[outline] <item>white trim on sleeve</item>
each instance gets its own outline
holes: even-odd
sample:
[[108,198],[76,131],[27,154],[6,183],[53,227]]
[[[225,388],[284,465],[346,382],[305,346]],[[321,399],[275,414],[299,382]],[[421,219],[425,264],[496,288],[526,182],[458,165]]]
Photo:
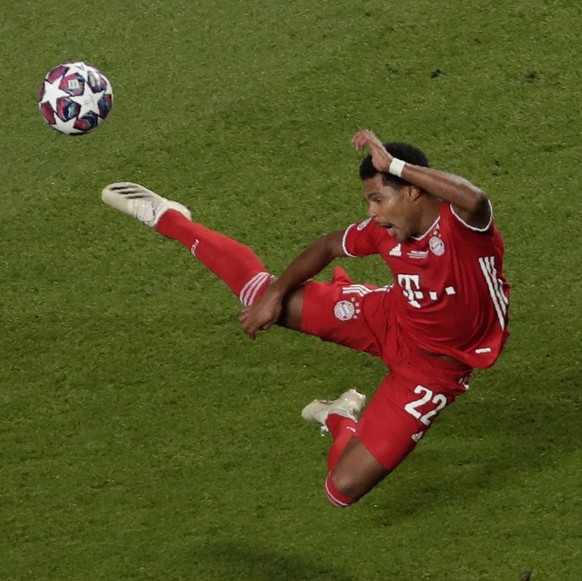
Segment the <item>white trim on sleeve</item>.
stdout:
[[475,227],[468,224],[456,213],[452,204],[450,204],[451,212],[464,226],[473,231],[480,232],[486,232],[490,228],[493,221],[493,210],[491,200],[488,200],[489,207],[490,211],[490,219],[488,223],[485,227],[481,228]]
[[346,242],[347,236],[349,232],[355,225],[356,224],[351,224],[346,230],[343,236],[342,241],[342,248],[347,257],[356,257],[356,255],[354,255],[347,251]]

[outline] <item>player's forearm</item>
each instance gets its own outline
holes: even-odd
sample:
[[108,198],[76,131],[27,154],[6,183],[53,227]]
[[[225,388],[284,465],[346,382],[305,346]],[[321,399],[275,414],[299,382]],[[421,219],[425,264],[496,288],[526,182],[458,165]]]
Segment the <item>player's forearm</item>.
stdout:
[[291,291],[297,288],[320,272],[331,263],[334,258],[344,255],[341,244],[343,232],[338,231],[327,235],[317,240],[312,244],[295,259],[291,263],[285,270],[277,280],[270,285],[269,291],[283,297]]
[[466,179],[454,174],[410,164],[406,164],[403,169],[401,177],[406,180],[435,196],[450,203],[454,206],[471,214],[475,214],[488,207],[488,198],[484,191],[474,185]]

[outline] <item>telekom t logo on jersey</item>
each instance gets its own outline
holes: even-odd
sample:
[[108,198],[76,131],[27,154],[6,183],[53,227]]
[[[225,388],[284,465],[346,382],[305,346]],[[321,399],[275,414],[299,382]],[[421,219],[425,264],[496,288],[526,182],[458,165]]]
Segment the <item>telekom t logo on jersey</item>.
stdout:
[[421,308],[420,303],[415,299],[419,299],[423,298],[423,294],[420,290],[420,275],[397,274],[398,285],[403,289],[404,294],[408,300],[410,305],[416,308]]
[[[425,297],[425,293],[420,290],[420,275],[398,274],[397,277],[397,281],[409,303],[412,307],[420,309],[422,305],[418,302]],[[435,301],[439,300],[439,293],[442,298],[443,294],[436,291],[428,291],[428,300]],[[444,288],[444,295],[455,295],[457,290],[452,286],[448,286]]]

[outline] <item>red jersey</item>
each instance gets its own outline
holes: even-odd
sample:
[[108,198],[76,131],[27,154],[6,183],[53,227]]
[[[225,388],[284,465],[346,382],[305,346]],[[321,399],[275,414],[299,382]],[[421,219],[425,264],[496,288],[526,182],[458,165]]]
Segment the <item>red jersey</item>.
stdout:
[[420,348],[429,353],[449,356],[472,367],[483,368],[491,366],[497,359],[508,336],[509,285],[502,274],[503,252],[503,241],[493,221],[486,228],[477,229],[466,224],[455,213],[449,202],[442,202],[439,216],[433,225],[423,236],[400,243],[371,219],[349,226],[342,241],[347,256],[362,256],[378,254],[385,260],[393,274],[395,287],[385,298],[390,301],[405,332]]

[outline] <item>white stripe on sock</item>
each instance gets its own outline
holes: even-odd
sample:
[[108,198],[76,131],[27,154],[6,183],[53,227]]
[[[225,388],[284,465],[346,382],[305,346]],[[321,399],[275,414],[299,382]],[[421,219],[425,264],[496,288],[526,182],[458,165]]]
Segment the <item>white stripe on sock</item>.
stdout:
[[258,294],[263,288],[264,285],[268,283],[271,277],[269,274],[268,276],[259,283],[255,285],[253,290],[247,301],[248,305],[246,306],[253,304]]
[[343,508],[349,506],[347,503],[343,502],[338,499],[334,497],[329,488],[328,485],[327,479],[326,478],[325,485],[325,491],[327,496],[331,503],[338,507]]
[[239,297],[244,306],[249,306],[254,300],[257,292],[260,287],[271,275],[266,272],[261,272],[257,274],[247,282],[241,291]]

